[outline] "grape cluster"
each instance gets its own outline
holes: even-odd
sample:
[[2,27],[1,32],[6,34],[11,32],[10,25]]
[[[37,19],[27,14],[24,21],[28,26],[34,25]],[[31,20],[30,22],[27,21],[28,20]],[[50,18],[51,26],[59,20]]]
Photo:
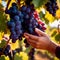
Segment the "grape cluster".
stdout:
[[0,48],[0,52],[1,54],[0,55],[3,54],[7,56],[10,50],[10,45],[7,45],[6,48]]
[[15,50],[11,50],[11,49],[10,45],[5,46],[7,47],[1,48],[0,49],[0,55],[4,55],[3,54],[6,56],[9,56],[10,60],[12,60],[13,56],[17,53],[21,52],[22,51],[22,47],[20,48],[16,48]]
[[30,60],[34,60],[34,56],[35,50],[33,47],[28,54],[30,58]]
[[19,11],[17,6],[14,2],[12,5],[12,7],[10,7],[10,9],[6,11],[5,12],[10,15],[10,19],[11,17],[10,21],[7,22],[8,28],[9,28],[11,33],[10,38],[11,38],[13,43],[15,43],[17,39],[21,38],[21,37],[23,33],[22,25],[23,19],[22,20],[23,16],[22,13]]
[[[7,25],[10,30],[11,33],[10,38],[11,40],[12,38],[12,42],[15,43],[17,39],[21,40],[22,36],[23,36],[24,32],[27,32],[34,35],[38,35],[35,33],[35,28],[39,28],[40,30],[44,31],[43,27],[44,29],[44,25],[38,23],[36,18],[35,17],[36,14],[34,15],[35,10],[33,4],[26,6],[27,5],[23,5],[20,9],[19,11],[18,7],[16,3],[12,3],[12,7],[9,8],[11,9],[4,11],[8,14],[9,14],[11,19],[9,19],[11,20],[7,22]],[[32,7],[33,7],[33,8],[32,9]],[[38,18],[38,17],[37,16],[37,18]]]
[[10,59],[11,60],[12,60],[12,59],[16,53],[18,53],[22,51],[22,48],[18,48],[14,50],[13,50],[8,53],[8,55]]
[[46,4],[45,5],[48,12],[49,10],[49,14],[50,13],[54,16],[56,16],[56,11],[58,8],[56,0],[51,0]]

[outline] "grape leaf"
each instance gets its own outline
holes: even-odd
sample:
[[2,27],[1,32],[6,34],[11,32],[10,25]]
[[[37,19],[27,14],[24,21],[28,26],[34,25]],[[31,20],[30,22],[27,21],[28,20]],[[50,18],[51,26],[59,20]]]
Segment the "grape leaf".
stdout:
[[22,56],[21,58],[17,53],[14,57],[14,60],[22,60]]
[[36,8],[40,7],[48,2],[50,0],[33,0],[32,2]]
[[56,41],[60,41],[60,33],[56,35],[55,38]]
[[5,60],[5,58],[6,57],[2,56],[1,55],[0,60]]
[[56,35],[56,33],[58,32],[54,31],[51,36],[52,36],[52,37]]
[[4,32],[5,31],[6,33],[6,26],[7,18],[4,12],[3,7],[0,3],[0,31]]
[[39,13],[40,19],[41,19],[45,16],[42,11]]
[[0,44],[0,48],[3,48],[6,44],[7,42],[4,40],[2,40]]

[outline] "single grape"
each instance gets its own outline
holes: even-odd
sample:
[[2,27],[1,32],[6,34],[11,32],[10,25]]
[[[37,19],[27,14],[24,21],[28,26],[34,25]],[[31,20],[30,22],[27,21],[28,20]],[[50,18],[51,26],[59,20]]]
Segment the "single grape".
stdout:
[[17,6],[17,4],[16,3],[12,3],[12,6]]
[[14,21],[19,21],[19,16],[17,14],[14,18]]
[[21,29],[21,26],[17,25],[19,26],[15,26],[15,30],[17,30],[17,31]]
[[26,10],[26,13],[30,13],[31,12],[31,8],[28,7]]
[[29,15],[27,13],[24,17],[25,19],[29,19]]
[[7,22],[8,27],[11,27],[9,28],[14,27],[15,27],[15,23],[10,21]]
[[23,5],[21,8],[21,11],[26,11],[27,7]]

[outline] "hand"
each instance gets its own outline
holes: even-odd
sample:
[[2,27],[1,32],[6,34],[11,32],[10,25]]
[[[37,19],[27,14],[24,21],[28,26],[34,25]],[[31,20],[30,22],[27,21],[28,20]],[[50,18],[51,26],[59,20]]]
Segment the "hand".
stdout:
[[43,32],[40,30],[36,28],[35,31],[38,35],[38,36],[33,35],[26,33],[24,33],[25,39],[26,37],[27,42],[35,48],[40,49],[47,50],[52,53],[55,54],[55,50],[58,45],[50,40],[49,36],[46,34],[44,33],[46,32]]
[[48,35],[46,34],[44,33],[46,32],[43,32],[40,30],[36,28],[35,31],[38,35],[38,36],[33,35],[26,33],[24,33],[25,38],[26,38],[28,43],[32,45],[34,48],[40,49],[44,49],[44,50],[48,49],[48,48],[50,44],[50,39]]

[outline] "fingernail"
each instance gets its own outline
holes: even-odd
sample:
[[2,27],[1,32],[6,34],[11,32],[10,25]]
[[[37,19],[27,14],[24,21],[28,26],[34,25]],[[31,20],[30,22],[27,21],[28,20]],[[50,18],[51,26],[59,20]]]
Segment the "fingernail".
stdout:
[[29,37],[25,35],[25,38],[28,39]]
[[35,27],[35,31],[38,31],[40,29],[36,28]]
[[27,35],[29,33],[24,33],[24,35]]

